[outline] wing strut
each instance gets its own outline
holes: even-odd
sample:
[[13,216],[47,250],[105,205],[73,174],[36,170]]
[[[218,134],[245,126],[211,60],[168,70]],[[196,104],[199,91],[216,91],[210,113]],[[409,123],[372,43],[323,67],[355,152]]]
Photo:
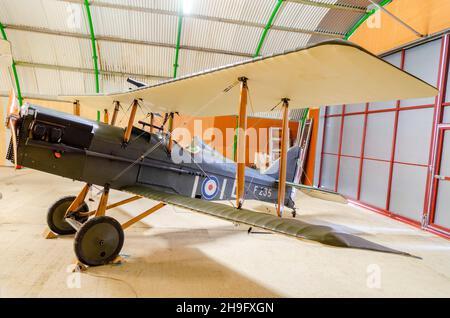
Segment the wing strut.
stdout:
[[131,112],[129,119],[129,121],[127,127],[125,131],[123,140],[126,145],[129,142],[131,135],[133,125],[137,109],[138,105],[138,100],[135,99],[133,102]]
[[168,122],[168,133],[169,137],[168,144],[168,148],[169,152],[172,150],[173,140],[172,134],[173,130],[174,113],[172,111],[169,115]]
[[238,80],[241,82],[240,89],[239,114],[238,120],[237,137],[237,153],[236,157],[237,161],[236,178],[237,185],[236,188],[236,205],[239,210],[242,206],[244,197],[245,181],[245,172],[246,150],[246,139],[247,119],[247,115],[246,111],[247,107],[247,78],[241,76]]
[[278,193],[277,215],[281,218],[284,207],[286,184],[286,174],[287,156],[287,152],[289,140],[289,99],[285,97],[282,101],[282,115],[283,113],[282,122],[281,145],[279,176]]
[[73,105],[73,114],[77,116],[80,116],[80,103],[78,100],[74,102]]
[[112,118],[111,123],[112,126],[114,126],[117,120],[118,114],[120,107],[120,103],[119,101],[115,101],[114,104],[114,109]]
[[105,108],[104,111],[104,122],[105,124],[109,124],[109,112],[107,108]]

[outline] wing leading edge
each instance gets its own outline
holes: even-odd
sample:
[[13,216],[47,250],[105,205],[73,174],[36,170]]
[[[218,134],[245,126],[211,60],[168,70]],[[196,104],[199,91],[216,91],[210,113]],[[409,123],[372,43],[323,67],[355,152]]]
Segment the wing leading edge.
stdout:
[[239,96],[239,87],[230,88],[241,77],[247,77],[254,112],[267,112],[283,98],[290,98],[290,108],[318,107],[328,105],[349,104],[429,97],[437,95],[438,89],[386,62],[358,46],[346,41],[334,40],[317,44],[313,46],[275,55],[250,60],[186,76],[127,92],[103,95],[81,96],[66,96],[61,99],[73,102],[77,100],[84,106],[99,109],[107,108],[112,110],[114,101],[118,101],[125,105],[129,105],[136,99],[141,100],[155,112],[177,112],[188,115],[203,116],[236,115]]
[[402,255],[408,256],[412,255],[377,244],[353,235],[337,231],[330,226],[316,225],[297,220],[280,218],[270,214],[242,209],[239,210],[223,204],[180,196],[178,195],[159,192],[143,186],[129,186],[120,190],[190,210],[222,219],[255,227],[297,238],[315,241],[329,246],[362,249]]

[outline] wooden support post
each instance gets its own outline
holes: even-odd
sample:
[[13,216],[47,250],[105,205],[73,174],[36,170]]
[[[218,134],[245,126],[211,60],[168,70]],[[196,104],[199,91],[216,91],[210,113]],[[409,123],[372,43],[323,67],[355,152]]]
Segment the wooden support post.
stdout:
[[239,112],[237,132],[237,143],[236,156],[237,160],[236,179],[237,183],[236,188],[236,204],[237,208],[241,208],[244,199],[245,183],[245,173],[246,151],[246,139],[247,117],[247,93],[248,95],[247,86],[247,78],[243,77],[239,78],[239,80],[241,82],[240,93]]
[[111,122],[111,125],[114,126],[117,120],[118,114],[120,107],[120,102],[116,101],[114,103],[114,110]]
[[104,120],[103,120],[105,124],[109,124],[109,114],[108,109],[104,109]]
[[154,128],[153,129],[154,124],[154,114],[152,113],[150,113],[150,132],[152,135]]
[[282,114],[283,114],[282,121],[281,147],[280,151],[279,174],[278,197],[277,211],[277,215],[281,218],[283,212],[285,199],[286,181],[287,152],[288,148],[289,138],[289,99],[285,98],[283,99]]
[[65,217],[67,217],[70,213],[71,212],[75,211],[83,204],[86,197],[91,186],[90,184],[86,184],[80,192],[75,199],[68,208],[66,212]]
[[174,113],[170,113],[169,115],[168,122],[168,130],[167,132],[169,136],[168,145],[167,145],[169,152],[172,150],[173,139],[172,137],[173,127]]
[[73,114],[77,116],[80,116],[80,105],[79,101],[77,101],[73,103]]
[[54,239],[58,237],[58,235],[56,234],[48,228],[44,231],[43,236],[46,239]]
[[124,134],[124,138],[123,139],[124,143],[128,143],[130,139],[133,125],[135,118],[136,113],[138,105],[138,100],[134,100],[132,106],[131,113],[129,119],[129,121]]
[[122,224],[122,229],[126,230],[125,229],[138,222],[149,215],[157,211],[165,206],[166,204],[162,202],[160,202],[160,203],[156,205],[148,210],[133,218],[126,222],[127,223]]
[[96,217],[100,216],[104,216],[106,212],[106,210],[109,194],[109,186],[107,185],[105,185],[104,190],[101,197],[98,207],[95,214]]

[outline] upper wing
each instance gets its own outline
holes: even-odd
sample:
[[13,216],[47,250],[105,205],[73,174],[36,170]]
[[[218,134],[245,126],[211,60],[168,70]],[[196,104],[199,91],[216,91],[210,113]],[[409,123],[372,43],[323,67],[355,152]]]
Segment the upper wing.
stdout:
[[228,221],[240,223],[264,229],[273,232],[304,239],[315,241],[324,244],[339,247],[346,247],[370,250],[411,256],[410,254],[392,249],[366,240],[362,238],[349,234],[340,232],[328,226],[310,224],[302,221],[292,219],[280,218],[270,214],[242,209],[237,209],[223,204],[171,194],[159,192],[143,186],[130,186],[122,188],[121,190],[176,206],[223,219]]
[[236,114],[240,90],[236,87],[229,89],[241,77],[247,77],[253,112],[267,112],[283,98],[290,98],[290,108],[300,108],[329,105],[390,101],[393,100],[428,97],[437,95],[437,89],[375,56],[356,45],[348,42],[335,40],[318,44],[314,46],[276,55],[250,60],[244,62],[202,72],[123,93],[91,96],[70,96],[61,98],[71,101],[79,100],[82,105],[97,108],[111,108],[114,101],[119,101],[123,104],[131,104],[134,99],[141,99],[154,111],[179,113],[196,116],[215,116]]

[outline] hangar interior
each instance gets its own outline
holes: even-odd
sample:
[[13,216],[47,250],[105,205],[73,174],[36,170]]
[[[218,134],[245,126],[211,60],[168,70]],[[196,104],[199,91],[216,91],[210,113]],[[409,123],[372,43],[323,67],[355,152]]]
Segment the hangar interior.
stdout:
[[[417,297],[450,296],[450,93],[449,67],[450,55],[450,3],[445,0],[300,0],[260,0],[257,5],[252,0],[162,0],[158,1],[118,0],[0,0],[0,26],[2,38],[11,42],[13,67],[0,67],[0,117],[6,121],[9,93],[14,90],[21,104],[30,103],[108,123],[112,113],[59,100],[58,96],[113,93],[133,89],[127,77],[150,85],[209,69],[312,45],[326,40],[339,39],[351,41],[439,89],[439,94],[434,98],[341,105],[291,110],[289,117],[289,140],[294,143],[308,119],[312,125],[303,178],[304,184],[338,192],[348,199],[348,205],[324,201],[297,193],[297,218],[321,225],[334,225],[372,241],[417,255],[420,259],[356,250],[334,248],[307,241],[298,241],[279,235],[247,234],[248,227],[196,214],[182,208],[167,206],[129,230],[122,254],[124,263],[91,268],[79,277],[72,274],[70,269],[74,259],[70,236],[47,241],[41,236],[46,228],[45,213],[49,206],[61,196],[78,194],[83,184],[26,168],[14,171],[12,163],[5,160],[12,134],[2,124],[0,128],[0,244],[1,255],[0,297],[149,297],[295,297],[310,296]],[[282,110],[254,113],[250,107],[247,127],[255,128],[262,143],[247,146],[246,166],[266,167],[279,157]],[[195,119],[201,119],[202,131],[215,127],[223,133],[237,127],[237,116],[197,117],[181,114],[174,118],[174,127],[184,127],[196,135]],[[120,221],[150,207],[154,202],[147,200],[111,210]],[[213,148],[234,160],[236,144],[224,141]],[[251,209],[276,214],[273,205],[248,200]],[[130,109],[124,105],[118,116],[117,126],[126,127]],[[88,205],[92,209],[100,199],[100,191],[90,191]],[[147,109],[140,109],[135,122],[148,119]],[[117,200],[125,199],[126,195],[115,190],[110,195]],[[382,282],[371,284],[371,278],[379,272]],[[211,144],[213,137],[199,136]],[[163,118],[157,117],[155,123],[162,124]]]

